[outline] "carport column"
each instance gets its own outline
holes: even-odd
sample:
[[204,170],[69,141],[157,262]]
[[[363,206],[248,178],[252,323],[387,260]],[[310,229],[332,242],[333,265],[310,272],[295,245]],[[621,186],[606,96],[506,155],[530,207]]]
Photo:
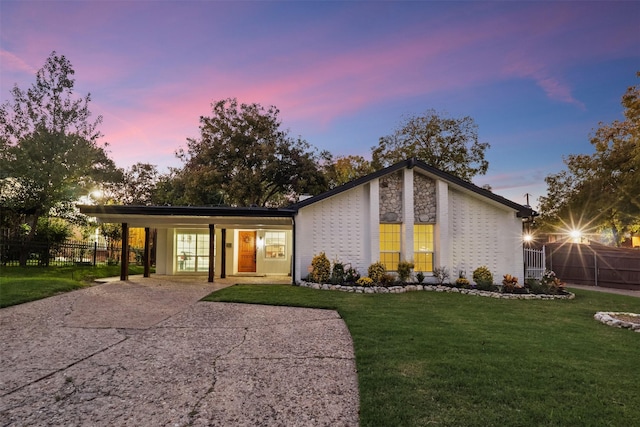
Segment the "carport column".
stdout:
[[145,226],[144,249],[144,256],[143,260],[144,264],[144,277],[150,277],[150,266],[151,262],[150,257],[150,228]]
[[215,258],[215,224],[209,224],[209,259],[208,278],[208,282],[214,282]]
[[122,223],[122,237],[121,260],[121,269],[120,280],[124,281],[128,280],[128,272],[129,250],[129,232],[128,223]]
[[221,229],[221,271],[220,278],[222,279],[226,278],[226,231],[228,231],[225,228]]

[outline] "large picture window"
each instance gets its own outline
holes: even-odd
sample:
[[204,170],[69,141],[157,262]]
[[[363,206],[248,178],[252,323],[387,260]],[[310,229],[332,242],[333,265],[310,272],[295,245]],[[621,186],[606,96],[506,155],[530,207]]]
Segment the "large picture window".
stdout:
[[209,265],[209,236],[208,232],[204,233],[199,232],[178,232],[176,236],[176,264],[178,272],[207,272]]
[[286,232],[282,231],[266,231],[265,234],[265,259],[275,259],[284,260],[286,257]]
[[414,271],[419,272],[433,272],[433,254],[434,228],[433,224],[414,224]]
[[401,224],[380,224],[380,261],[385,267],[387,271],[396,271],[400,260],[401,242]]

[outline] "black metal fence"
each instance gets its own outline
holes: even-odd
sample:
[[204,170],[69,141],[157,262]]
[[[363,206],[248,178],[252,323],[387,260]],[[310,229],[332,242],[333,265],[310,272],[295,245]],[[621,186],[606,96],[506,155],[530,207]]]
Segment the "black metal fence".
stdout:
[[[118,264],[121,259],[121,246],[101,244],[89,241],[66,241],[62,243],[53,243],[38,241],[27,242],[23,240],[2,239],[0,243],[0,263],[5,266],[20,266],[21,255],[26,261],[26,266],[60,266],[79,265]],[[143,248],[130,247],[130,262],[142,263]]]

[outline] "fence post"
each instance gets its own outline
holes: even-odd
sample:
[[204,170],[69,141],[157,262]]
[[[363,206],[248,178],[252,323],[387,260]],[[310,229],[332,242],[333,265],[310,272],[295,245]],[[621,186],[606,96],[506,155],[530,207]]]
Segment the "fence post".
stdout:
[[597,254],[594,250],[593,252],[594,256],[594,270],[595,286],[598,286],[598,273],[597,258]]
[[97,241],[94,241],[93,261],[93,263],[94,268],[97,264]]

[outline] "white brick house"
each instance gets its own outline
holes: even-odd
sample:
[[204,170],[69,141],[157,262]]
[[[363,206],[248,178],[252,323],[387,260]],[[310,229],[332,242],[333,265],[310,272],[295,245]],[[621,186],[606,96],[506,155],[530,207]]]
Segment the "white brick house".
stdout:
[[125,227],[158,228],[158,246],[156,250],[156,273],[166,275],[209,273],[209,280],[230,275],[290,275],[295,282],[305,277],[314,255],[324,251],[330,260],[349,264],[365,276],[369,264],[382,260],[391,272],[400,260],[414,261],[416,271],[422,271],[428,276],[434,267],[447,267],[455,279],[459,271],[465,271],[469,279],[474,268],[485,265],[498,277],[510,273],[523,281],[522,221],[535,215],[532,210],[414,159],[399,163],[283,209],[253,208],[160,207],[132,206],[82,206],[81,211],[104,222],[120,222]]

